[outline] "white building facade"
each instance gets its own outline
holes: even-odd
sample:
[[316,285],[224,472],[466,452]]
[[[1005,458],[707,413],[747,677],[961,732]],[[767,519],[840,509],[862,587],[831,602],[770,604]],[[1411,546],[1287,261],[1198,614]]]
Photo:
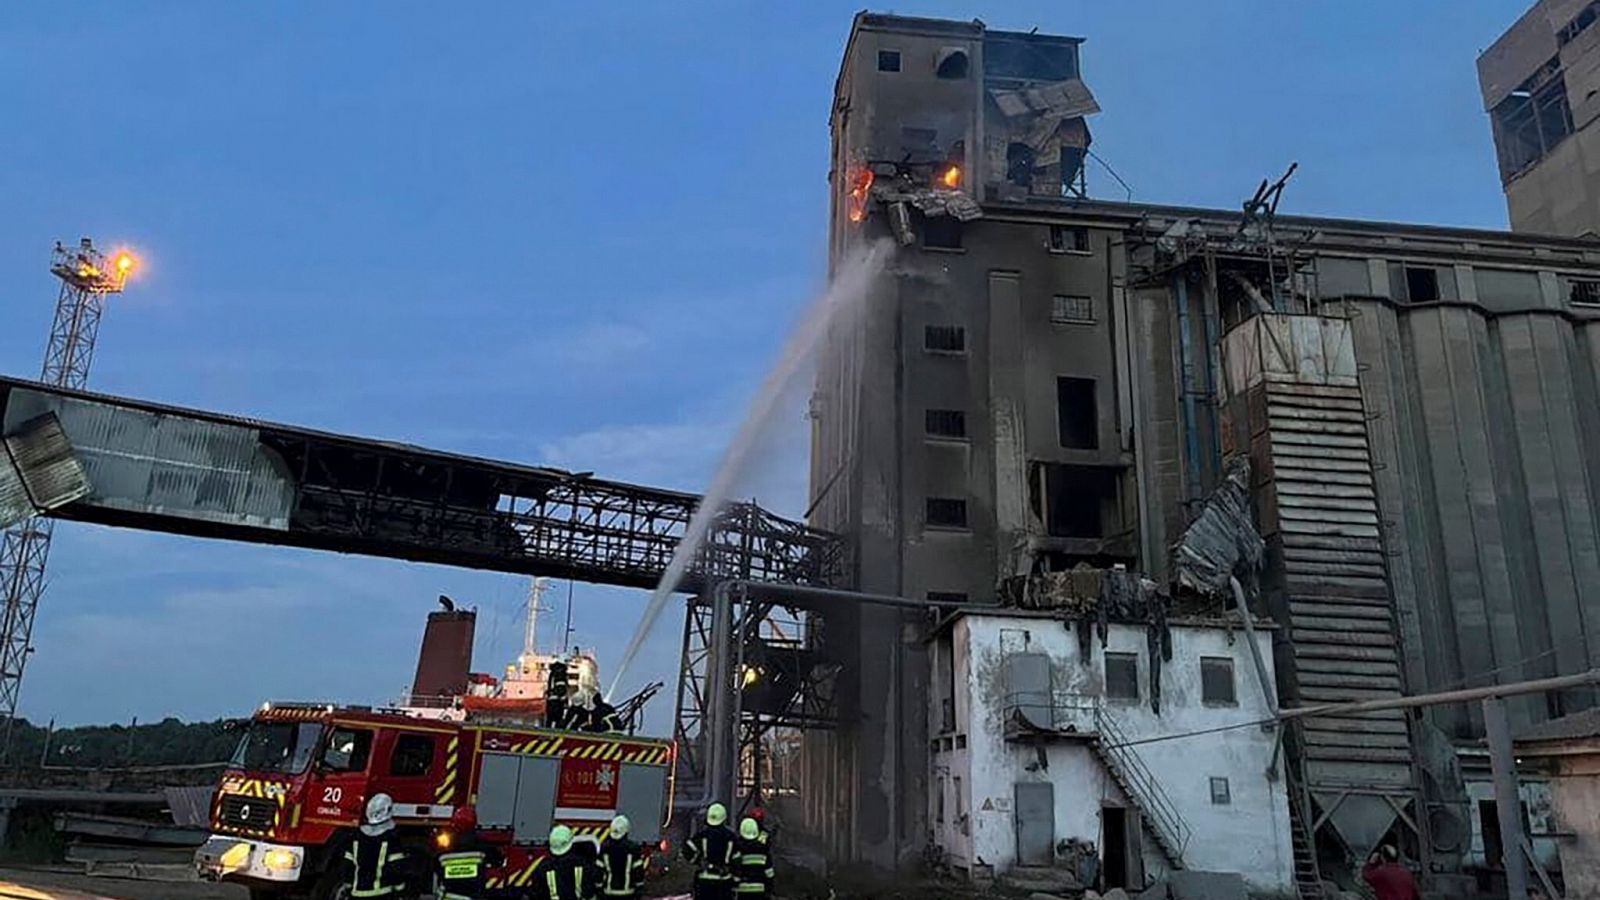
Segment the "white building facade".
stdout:
[[[1291,830],[1277,734],[1256,724],[1273,716],[1271,634],[1260,630],[1256,637],[1267,681],[1264,687],[1239,624],[1182,619],[1159,626],[1110,622],[1104,639],[1054,615],[1008,610],[958,616],[936,635],[933,655],[930,802],[932,838],[950,864],[976,874],[1000,874],[1015,866],[1069,866],[1075,840],[1093,845],[1103,885],[1141,888],[1171,868],[1176,855],[1187,869],[1239,872],[1254,893],[1291,895],[1294,881]],[[1159,662],[1159,703],[1152,692],[1152,651]],[[1159,648],[1170,639],[1170,660]]]

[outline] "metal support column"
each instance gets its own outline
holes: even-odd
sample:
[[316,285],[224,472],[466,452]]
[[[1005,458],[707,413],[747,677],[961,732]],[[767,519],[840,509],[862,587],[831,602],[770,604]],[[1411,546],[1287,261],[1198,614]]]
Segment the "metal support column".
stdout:
[[1527,900],[1527,859],[1524,851],[1521,806],[1513,747],[1504,699],[1500,697],[1487,697],[1482,702],[1486,741],[1490,755],[1495,799],[1497,808],[1508,900]]
[[731,803],[737,768],[735,740],[737,732],[737,713],[733,687],[734,657],[739,651],[733,639],[733,602],[729,585],[725,582],[711,590],[711,632],[705,689],[705,753],[707,778],[706,795],[713,802]]

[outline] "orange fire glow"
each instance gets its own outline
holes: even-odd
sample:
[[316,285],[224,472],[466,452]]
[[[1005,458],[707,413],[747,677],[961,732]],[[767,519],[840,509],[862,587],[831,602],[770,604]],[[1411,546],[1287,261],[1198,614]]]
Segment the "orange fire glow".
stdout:
[[849,218],[851,222],[858,223],[865,220],[867,208],[867,204],[871,188],[875,179],[875,173],[869,168],[864,168],[854,177],[852,186],[849,192],[850,203],[849,208]]
[[944,187],[952,189],[960,188],[962,175],[961,167],[956,165],[951,165],[940,175],[940,181]]
[[113,265],[119,278],[125,280],[136,272],[140,264],[138,256],[131,251],[123,249],[116,252],[113,257]]

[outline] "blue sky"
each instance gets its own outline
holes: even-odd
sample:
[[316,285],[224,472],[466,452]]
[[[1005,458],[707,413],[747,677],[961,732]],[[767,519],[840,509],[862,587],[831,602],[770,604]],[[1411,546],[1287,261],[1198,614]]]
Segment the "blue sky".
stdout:
[[[56,286],[46,268],[51,242],[84,236],[138,246],[149,266],[105,318],[92,382],[98,390],[688,489],[702,487],[761,374],[824,271],[828,101],[855,2],[778,4],[95,3],[5,8],[0,22],[0,372],[36,376]],[[1096,148],[1146,201],[1232,207],[1293,159],[1300,162],[1284,211],[1492,227],[1506,222],[1473,60],[1524,8],[1525,2],[1058,2],[928,3],[893,10],[1085,36],[1084,73],[1106,111],[1092,121]],[[517,649],[525,581],[508,576],[63,524],[59,529],[21,706],[28,718],[78,722],[239,714],[267,697],[386,701],[409,684],[423,617],[441,591],[480,608],[478,667],[495,669]],[[804,507],[803,407],[794,403],[740,491],[790,514]],[[576,639],[616,658],[645,599],[644,592],[576,585]],[[670,615],[651,642],[635,679],[675,679],[679,617]],[[1117,200],[1123,193],[1092,169],[1092,191]],[[666,694],[651,717],[662,726],[671,714]]]

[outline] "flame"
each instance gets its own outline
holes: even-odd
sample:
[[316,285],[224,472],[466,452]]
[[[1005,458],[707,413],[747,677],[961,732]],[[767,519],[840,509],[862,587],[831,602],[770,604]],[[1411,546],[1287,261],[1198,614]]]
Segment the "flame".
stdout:
[[943,186],[952,189],[959,188],[961,184],[962,174],[960,166],[952,164],[942,173],[939,179]]
[[852,179],[853,183],[849,193],[850,202],[849,215],[850,221],[854,223],[862,222],[866,216],[866,208],[871,188],[875,179],[875,173],[869,168],[864,168]]
[[126,280],[138,271],[141,264],[140,258],[133,251],[126,249],[119,249],[113,254],[112,261],[117,277],[122,280]]

